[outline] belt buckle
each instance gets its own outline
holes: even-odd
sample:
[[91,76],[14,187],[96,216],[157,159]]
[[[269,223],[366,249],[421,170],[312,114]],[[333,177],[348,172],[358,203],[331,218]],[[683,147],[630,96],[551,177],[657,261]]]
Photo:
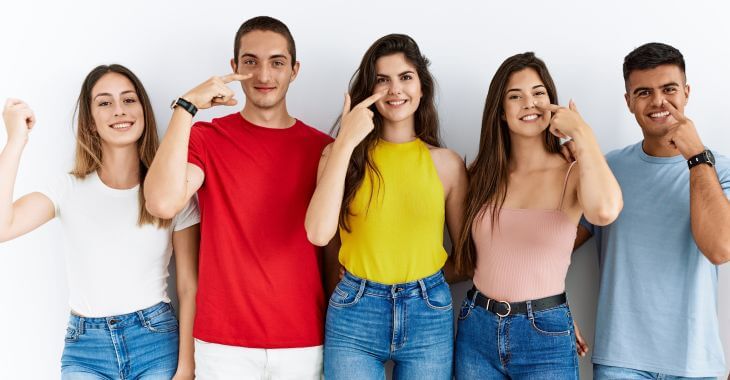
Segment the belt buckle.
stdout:
[[511,306],[509,302],[505,301],[496,301],[507,305],[507,312],[503,315],[497,312],[494,312],[501,318],[503,318],[511,314]]

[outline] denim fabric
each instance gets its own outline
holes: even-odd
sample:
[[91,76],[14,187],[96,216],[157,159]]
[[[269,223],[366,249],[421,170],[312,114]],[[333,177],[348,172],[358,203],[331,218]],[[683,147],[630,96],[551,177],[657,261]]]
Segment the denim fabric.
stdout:
[[578,360],[576,352],[574,327],[568,306],[566,304],[534,313],[529,305],[527,314],[508,315],[502,318],[480,306],[475,306],[473,299],[465,299],[460,310],[455,350],[455,371],[456,379],[538,379],[542,380],[557,379],[578,379]]
[[451,293],[442,273],[437,273],[420,280],[404,284],[386,285],[361,279],[349,273],[345,274],[330,298],[325,327],[324,368],[326,380],[356,379],[363,380],[385,378],[384,363],[389,360],[394,361],[393,377],[399,380],[449,380],[452,375],[453,343],[453,319]]
[[170,379],[175,374],[178,358],[178,322],[170,305],[162,302],[149,308],[125,315],[97,318],[87,318],[74,315],[70,316],[61,363],[62,363],[62,380],[111,379],[132,379],[147,380]]
[[594,364],[593,368],[594,380],[642,380],[646,379],[655,380],[716,380],[716,377],[687,377],[675,376],[626,368]]

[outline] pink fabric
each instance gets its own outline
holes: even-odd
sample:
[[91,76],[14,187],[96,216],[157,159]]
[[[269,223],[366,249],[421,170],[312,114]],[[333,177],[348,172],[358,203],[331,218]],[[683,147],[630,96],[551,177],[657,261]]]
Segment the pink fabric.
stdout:
[[[477,263],[474,276],[474,284],[480,292],[493,299],[511,302],[533,300],[565,292],[565,280],[569,266],[577,228],[562,210],[562,193],[558,208],[553,210],[502,208],[496,226],[492,231],[491,211],[486,208],[481,217],[476,219],[472,226],[472,233],[477,251]],[[570,173],[570,168],[565,179]]]

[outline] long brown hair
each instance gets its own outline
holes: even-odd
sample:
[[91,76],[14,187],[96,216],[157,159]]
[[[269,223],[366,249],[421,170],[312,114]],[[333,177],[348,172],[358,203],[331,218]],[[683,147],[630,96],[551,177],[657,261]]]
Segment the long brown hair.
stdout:
[[[414,116],[415,132],[417,137],[426,143],[438,147],[442,146],[439,130],[439,123],[435,103],[435,82],[428,69],[430,62],[421,52],[416,42],[409,36],[402,34],[391,34],[380,38],[371,45],[364,55],[359,67],[350,80],[349,91],[353,107],[373,94],[377,79],[376,66],[376,61],[381,57],[399,53],[403,53],[406,60],[415,67],[421,84],[422,97]],[[339,224],[341,228],[350,231],[347,218],[351,213],[349,206],[362,182],[367,169],[372,171],[378,181],[382,180],[379,172],[371,157],[370,153],[383,134],[383,119],[376,107],[372,105],[374,128],[354,150],[349,163],[346,175],[343,200],[340,211]],[[339,131],[340,117],[333,128],[333,134]]]
[[143,109],[144,119],[144,129],[141,137],[137,142],[140,164],[139,189],[138,193],[139,207],[138,225],[152,224],[160,228],[167,227],[171,224],[171,220],[158,218],[149,213],[146,209],[143,189],[145,176],[159,145],[156,124],[152,107],[148,96],[141,82],[133,72],[119,64],[97,66],[84,79],[77,102],[75,116],[77,120],[77,136],[74,167],[70,173],[77,178],[83,179],[89,174],[98,170],[102,165],[102,148],[101,139],[97,131],[91,110],[92,90],[95,84],[105,75],[109,73],[119,73],[131,81]]
[[[484,107],[479,149],[476,159],[468,166],[469,185],[465,203],[464,226],[458,240],[454,258],[457,272],[465,274],[471,272],[476,264],[476,250],[472,236],[472,225],[476,219],[481,218],[487,210],[491,210],[491,217],[494,226],[505,200],[509,178],[508,161],[511,150],[511,143],[508,124],[502,118],[504,111],[503,104],[508,82],[513,73],[529,68],[535,70],[544,84],[551,103],[556,104],[558,100],[556,88],[545,63],[530,51],[507,58],[497,70],[490,84]],[[546,130],[544,134],[544,143],[548,152],[555,153],[560,152],[560,140]]]

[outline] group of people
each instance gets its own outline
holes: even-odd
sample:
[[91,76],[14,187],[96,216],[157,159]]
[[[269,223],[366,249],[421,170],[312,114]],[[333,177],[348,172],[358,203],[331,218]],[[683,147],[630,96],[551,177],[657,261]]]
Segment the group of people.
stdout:
[[[441,142],[430,64],[413,39],[400,33],[383,36],[370,46],[354,74],[332,137],[289,115],[285,96],[299,69],[294,40],[285,23],[263,15],[245,21],[235,35],[231,74],[210,78],[173,101],[173,114],[160,144],[150,100],[141,82],[129,69],[117,64],[96,67],[84,80],[78,100],[76,155],[73,171],[44,188],[13,201],[13,189],[21,155],[36,120],[32,109],[23,101],[9,98],[2,113],[9,139],[0,157],[0,240],[18,238],[57,216],[73,248],[66,254],[71,310],[61,363],[62,379],[331,379],[383,379],[387,361],[393,361],[394,379],[578,379],[578,357],[589,349],[575,328],[564,289],[572,251],[593,235],[598,245],[601,273],[593,364],[595,379],[658,379],[715,378],[725,372],[716,308],[718,265],[730,261],[730,161],[706,148],[684,110],[690,94],[682,53],[667,44],[649,42],[626,55],[623,66],[627,105],[643,132],[643,141],[603,156],[593,132],[572,101],[560,107],[555,85],[545,63],[530,52],[507,57],[493,76],[485,102],[478,153],[470,165]],[[192,122],[198,110],[237,104],[230,82],[240,83],[246,96],[243,110],[206,122]],[[449,282],[474,281],[459,310],[456,337]],[[167,295],[168,263],[175,254],[179,309],[177,318]],[[454,247],[450,254],[443,246],[444,223]]]

